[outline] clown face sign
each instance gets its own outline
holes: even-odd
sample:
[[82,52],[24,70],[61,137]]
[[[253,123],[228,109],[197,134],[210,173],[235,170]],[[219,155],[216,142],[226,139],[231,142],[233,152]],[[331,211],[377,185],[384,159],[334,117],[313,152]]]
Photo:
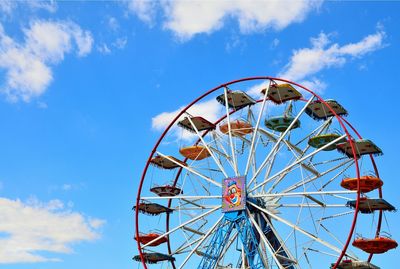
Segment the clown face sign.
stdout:
[[245,177],[236,177],[232,178],[228,178],[223,180],[223,192],[222,207],[222,211],[225,212],[236,211],[245,209],[246,200],[245,181]]

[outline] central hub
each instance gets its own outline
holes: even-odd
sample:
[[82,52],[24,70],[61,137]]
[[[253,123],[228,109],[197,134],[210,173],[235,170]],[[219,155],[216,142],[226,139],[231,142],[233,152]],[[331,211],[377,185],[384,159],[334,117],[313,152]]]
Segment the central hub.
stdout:
[[222,197],[223,195],[222,204],[222,212],[225,213],[235,211],[240,211],[246,209],[246,176],[240,176],[238,177],[234,177],[223,179],[222,186]]

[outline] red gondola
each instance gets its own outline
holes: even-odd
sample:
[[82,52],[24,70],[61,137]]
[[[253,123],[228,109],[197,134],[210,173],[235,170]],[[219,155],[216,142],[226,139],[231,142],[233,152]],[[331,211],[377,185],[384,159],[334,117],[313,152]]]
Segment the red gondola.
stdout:
[[158,238],[159,238],[158,240],[150,244],[149,246],[157,246],[168,241],[166,236],[160,236],[162,235],[154,232],[151,233],[145,234],[140,234],[138,240],[136,236],[133,238],[138,241],[142,244],[146,244]]
[[[381,187],[383,185],[383,181],[379,178],[371,176],[364,176],[360,177],[360,191],[364,193],[366,193]],[[356,191],[357,189],[358,183],[358,179],[356,178],[346,178],[342,180],[341,185],[344,188],[350,190]]]
[[359,238],[355,239],[352,245],[368,253],[373,254],[379,254],[384,253],[388,251],[397,247],[398,243],[394,240],[390,238],[379,236],[373,239]]

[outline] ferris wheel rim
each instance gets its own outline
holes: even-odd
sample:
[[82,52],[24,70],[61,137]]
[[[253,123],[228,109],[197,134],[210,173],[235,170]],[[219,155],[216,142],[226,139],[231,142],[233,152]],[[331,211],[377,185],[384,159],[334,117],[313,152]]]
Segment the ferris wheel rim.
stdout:
[[[220,85],[208,91],[193,101],[183,109],[178,114],[169,124],[161,135],[153,148],[144,168],[138,190],[138,193],[136,201],[136,206],[138,206],[141,199],[141,193],[144,181],[151,159],[154,155],[160,143],[171,128],[182,115],[192,106],[207,96],[216,91],[227,86],[238,83],[248,81],[265,80],[285,82],[299,87],[306,91],[316,98],[329,108],[339,123],[346,135],[350,143],[351,149],[352,147],[353,156],[356,156],[355,146],[351,138],[352,137],[345,126],[347,125],[359,135],[357,131],[344,119],[333,110],[328,103],[316,93],[302,85],[295,82],[280,78],[265,76],[258,76],[256,77],[249,77],[231,81]],[[335,264],[334,269],[339,264],[346,252],[353,234],[358,214],[358,210],[360,195],[360,186],[358,186],[356,206],[354,212],[354,216],[352,226],[350,230],[346,244],[342,251],[341,255]],[[139,213],[136,209],[135,216],[136,236],[139,236]],[[146,264],[144,260],[141,245],[141,244],[138,240],[138,248],[140,257],[144,268],[147,268]],[[358,161],[356,157],[353,157],[356,168],[357,178],[360,179],[360,173],[358,165]],[[168,252],[172,253],[169,240],[167,241],[168,247]],[[167,213],[167,232],[169,228],[169,216]],[[176,268],[174,261],[171,262],[174,269]],[[237,112],[232,110],[229,114]],[[219,122],[224,118],[220,118],[217,122]],[[175,185],[176,183],[177,176],[174,182]],[[183,170],[181,167],[179,173]],[[376,165],[373,167],[377,170]],[[380,197],[382,195],[380,189]],[[370,157],[373,161],[373,156]],[[171,202],[169,199],[169,206]]]

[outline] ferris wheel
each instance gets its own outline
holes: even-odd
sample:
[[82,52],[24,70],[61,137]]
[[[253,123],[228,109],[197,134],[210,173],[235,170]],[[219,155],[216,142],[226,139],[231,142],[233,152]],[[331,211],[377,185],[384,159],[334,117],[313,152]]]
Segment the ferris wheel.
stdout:
[[139,252],[133,259],[139,261],[144,268],[196,268],[203,269],[242,268],[257,269],[262,268],[297,269],[304,268],[379,269],[378,265],[373,264],[373,255],[384,253],[397,247],[397,242],[390,235],[390,229],[385,216],[386,212],[395,211],[394,206],[384,199],[382,189],[383,184],[374,157],[382,155],[381,149],[371,140],[363,138],[346,118],[348,111],[336,100],[324,99],[302,85],[284,79],[268,77],[251,77],[224,83],[204,93],[175,115],[155,145],[145,165],[140,181],[135,207],[135,237]]

